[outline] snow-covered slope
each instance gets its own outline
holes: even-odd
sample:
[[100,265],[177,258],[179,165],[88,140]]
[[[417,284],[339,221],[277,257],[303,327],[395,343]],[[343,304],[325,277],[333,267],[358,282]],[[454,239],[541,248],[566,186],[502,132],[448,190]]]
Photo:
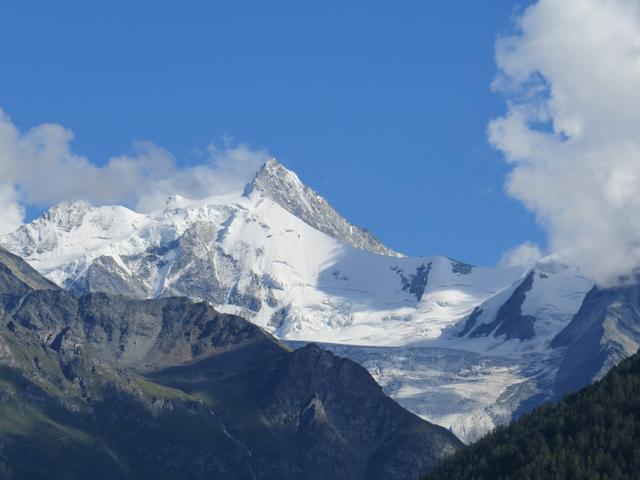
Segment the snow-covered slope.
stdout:
[[483,345],[502,349],[506,344],[504,340],[519,340],[515,344],[528,351],[546,351],[552,339],[566,327],[580,307],[586,294],[593,286],[593,281],[581,274],[579,269],[564,264],[555,256],[550,256],[543,259],[517,283],[477,307],[457,329],[456,336],[472,339],[484,339]]
[[183,295],[212,302],[221,309],[240,313],[279,336],[287,339],[370,345],[404,345],[423,339],[439,338],[443,329],[451,326],[481,303],[518,281],[525,271],[521,268],[478,268],[443,257],[410,258],[397,255],[343,219],[320,197],[276,161],[267,162],[247,189],[236,194],[193,201],[177,197],[169,198],[164,209],[145,216],[120,206],[93,207],[83,201],[59,204],[41,217],[3,238],[2,244],[22,257],[53,281],[76,293],[99,290],[142,298]]
[[162,210],[144,215],[119,206],[94,207],[82,201],[57,205],[41,217],[0,239],[1,245],[22,257],[53,281],[78,294],[96,290],[142,298],[182,295],[211,302],[222,311],[240,314],[287,341],[322,342],[363,363],[394,398],[427,419],[452,428],[463,440],[472,440],[520,410],[551,395],[550,388],[561,351],[550,347],[551,341],[571,320],[593,283],[554,257],[547,258],[530,271],[524,268],[480,268],[444,257],[404,257],[385,247],[369,233],[349,224],[323,199],[280,164],[270,160],[243,192],[198,200],[171,197]]
[[223,310],[240,313],[284,339],[371,345],[405,345],[421,339],[439,338],[443,328],[449,327],[479,304],[519,280],[524,272],[521,268],[501,269],[477,268],[443,257],[410,258],[375,254],[343,243],[317,230],[290,213],[257,189],[246,195],[234,195],[194,201],[172,197],[162,211],[142,215],[121,207],[92,207],[83,201],[58,205],[46,214],[3,239],[2,244],[25,258],[37,269],[62,286],[77,292],[97,290],[143,298],[182,295],[210,301]]
[[258,190],[287,211],[316,229],[349,245],[368,251],[385,255],[397,256],[401,255],[385,246],[370,233],[366,230],[352,225],[335,211],[327,201],[306,185],[302,183],[295,173],[287,169],[274,159],[266,162],[261,168],[254,179],[245,189],[245,195],[249,195],[253,190]]

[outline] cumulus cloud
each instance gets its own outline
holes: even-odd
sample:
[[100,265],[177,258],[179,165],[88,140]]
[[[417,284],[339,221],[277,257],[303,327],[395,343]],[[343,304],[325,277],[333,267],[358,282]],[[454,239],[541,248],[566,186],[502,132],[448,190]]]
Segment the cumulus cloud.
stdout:
[[17,194],[11,185],[0,185],[0,233],[11,232],[20,226],[25,213],[24,208],[17,200]]
[[503,254],[499,262],[499,266],[508,267],[521,266],[532,267],[536,262],[542,258],[543,254],[540,247],[530,242],[526,242],[518,246],[503,253]]
[[47,206],[64,200],[83,199],[96,204],[125,204],[143,211],[148,211],[161,207],[169,195],[177,194],[190,198],[203,198],[210,195],[227,193],[242,187],[265,161],[271,158],[266,151],[253,149],[245,144],[219,146],[209,145],[201,162],[193,166],[181,167],[171,153],[150,142],[140,142],[134,145],[133,153],[109,159],[105,165],[98,165],[72,151],[70,143],[73,137],[72,131],[57,124],[42,124],[22,133],[4,112],[0,111],[0,233],[7,233],[21,224],[25,213],[24,205]]
[[578,265],[602,284],[614,284],[640,265],[640,67],[640,2],[636,0],[540,0],[524,11],[517,21],[516,33],[499,39],[496,45],[496,56],[499,72],[493,86],[507,97],[507,110],[503,117],[493,119],[488,128],[489,141],[500,150],[513,167],[507,181],[507,191],[526,205],[548,231],[550,251],[565,251],[568,260]]

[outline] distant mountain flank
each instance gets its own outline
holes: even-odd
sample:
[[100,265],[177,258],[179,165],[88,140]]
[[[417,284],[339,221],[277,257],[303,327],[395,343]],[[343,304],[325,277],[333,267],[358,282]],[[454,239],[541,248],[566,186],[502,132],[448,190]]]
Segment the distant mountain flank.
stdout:
[[[95,207],[81,201],[58,204],[39,218],[0,239],[0,244],[22,257],[50,279],[76,295],[99,291],[142,299],[181,295],[210,302],[219,309],[239,314],[283,338],[348,343],[400,345],[423,338],[434,338],[475,306],[522,278],[525,269],[478,268],[444,257],[413,258],[400,256],[338,215],[328,203],[276,161],[268,161],[242,192],[194,201],[173,195],[162,210],[144,215],[120,206]],[[440,318],[426,325],[424,311]],[[397,334],[389,336],[391,326]]]
[[315,342],[363,364],[389,395],[421,417],[451,429],[464,441],[473,440],[548,399],[558,399],[566,392],[589,384],[638,347],[638,303],[632,286],[601,290],[577,268],[567,265],[560,253],[540,260],[533,268],[478,267],[447,257],[405,257],[387,248],[365,230],[353,226],[289,170],[274,160],[267,162],[242,192],[196,200],[173,196],[160,211],[142,214],[120,206],[93,206],[81,201],[58,204],[39,218],[0,239],[0,245],[25,258],[31,266],[75,296],[101,292],[144,300],[183,296],[213,305],[220,312],[241,316],[287,342]]
[[148,300],[134,300],[102,293],[91,293],[75,298],[39,275],[18,258],[0,248],[0,442],[0,477],[8,479],[93,478],[98,479],[246,479],[297,478],[324,479],[417,478],[462,445],[453,434],[410,413],[388,398],[363,367],[311,344],[293,352],[261,329],[237,316],[219,313],[207,304],[176,297]]

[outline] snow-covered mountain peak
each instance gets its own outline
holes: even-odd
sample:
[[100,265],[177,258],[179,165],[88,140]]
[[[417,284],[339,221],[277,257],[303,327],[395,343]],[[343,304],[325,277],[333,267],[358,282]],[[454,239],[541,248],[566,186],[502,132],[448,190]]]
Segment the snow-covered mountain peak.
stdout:
[[571,269],[577,271],[580,269],[572,265],[571,258],[571,252],[567,250],[559,251],[541,258],[534,264],[532,268],[539,272],[554,274],[564,270]]
[[264,163],[257,172],[254,178],[249,184],[249,188],[254,187],[263,188],[271,188],[287,184],[291,187],[296,188],[302,188],[302,183],[297,175],[292,171],[288,169],[274,158],[272,158]]
[[165,202],[165,209],[185,208],[184,207],[189,204],[189,200],[182,196],[177,194],[173,194],[168,197]]
[[[146,225],[149,221],[146,215],[135,212],[123,206],[103,206],[95,207],[84,201],[73,201],[57,204],[30,223],[3,237],[0,241],[2,246],[30,260],[33,267],[46,274],[66,263],[81,257],[94,258],[109,249],[107,246],[130,236]],[[55,282],[60,283],[60,275],[49,276]]]
[[269,159],[260,169],[253,180],[245,188],[244,194],[249,197],[257,190],[289,212],[314,228],[349,245],[378,254],[394,256],[403,256],[383,244],[365,229],[352,225],[345,219],[321,196],[302,182],[296,174],[274,159]]
[[107,230],[118,229],[123,221],[129,223],[136,220],[140,221],[146,216],[137,213],[123,206],[116,205],[94,206],[83,200],[75,200],[56,204],[31,223],[22,227],[8,236],[10,237],[22,230],[37,226],[38,231],[51,230],[56,230],[68,232],[75,230]]
[[202,199],[189,199],[173,194],[158,211],[142,214],[120,206],[92,206],[85,202],[65,202],[9,235],[0,237],[0,245],[21,256],[50,279],[77,294],[100,291],[140,298],[182,295],[214,304],[220,311],[239,314],[287,341],[312,341],[341,346],[341,351],[363,363],[391,396],[423,417],[451,428],[464,439],[472,439],[510,417],[524,399],[543,397],[561,354],[548,344],[571,320],[593,284],[559,255],[543,258],[534,267],[482,268],[446,257],[404,257],[385,247],[365,230],[352,226],[295,174],[273,159],[265,163],[245,190]]
[[43,218],[63,228],[70,229],[80,224],[85,216],[94,206],[83,200],[75,200],[73,201],[63,202],[56,205],[43,214]]

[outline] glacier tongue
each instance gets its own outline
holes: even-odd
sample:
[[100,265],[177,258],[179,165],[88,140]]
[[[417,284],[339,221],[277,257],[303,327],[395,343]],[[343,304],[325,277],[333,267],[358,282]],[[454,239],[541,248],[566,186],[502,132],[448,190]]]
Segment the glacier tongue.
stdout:
[[[525,268],[480,268],[443,257],[404,257],[385,247],[369,233],[349,224],[323,199],[278,162],[267,162],[243,192],[197,200],[173,196],[161,210],[144,215],[120,206],[94,207],[82,201],[57,205],[41,217],[0,239],[0,245],[18,254],[53,281],[78,294],[98,290],[140,298],[181,295],[213,303],[219,310],[241,315],[287,341],[321,342],[365,365],[386,391],[400,403],[427,419],[450,428],[467,442],[529,405],[549,397],[549,379],[557,367],[558,352],[548,347],[553,337],[570,322],[592,282],[552,258],[541,262],[529,275]],[[511,341],[499,329],[506,321],[513,335]],[[518,334],[522,318],[527,318],[527,335]]]
[[544,395],[549,386],[557,361],[557,356],[538,353],[515,355],[488,355],[458,349],[433,347],[355,347],[347,345],[323,344],[322,346],[339,355],[351,358],[367,368],[386,393],[407,409],[430,421],[448,428],[465,443],[475,441],[498,425],[508,422],[521,407],[522,403],[538,395]]

